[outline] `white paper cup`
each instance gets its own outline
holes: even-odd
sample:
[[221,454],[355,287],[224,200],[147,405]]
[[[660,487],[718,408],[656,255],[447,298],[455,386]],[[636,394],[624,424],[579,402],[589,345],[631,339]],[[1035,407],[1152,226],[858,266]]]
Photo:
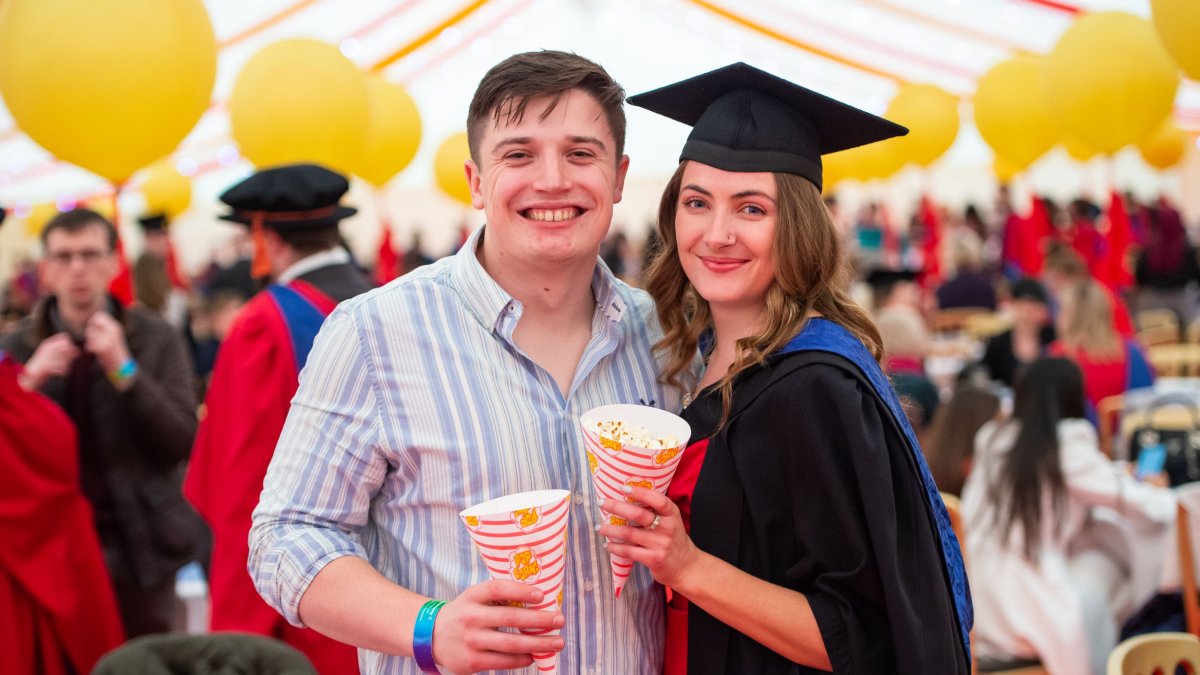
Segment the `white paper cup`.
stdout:
[[[645,487],[661,494],[666,492],[691,434],[690,425],[677,415],[650,406],[618,404],[593,408],[580,417],[594,488],[600,497],[632,501],[621,489],[626,485]],[[626,428],[644,428],[654,437],[674,436],[679,443],[671,448],[648,449],[602,437],[594,431],[594,423],[620,420]],[[615,597],[619,596],[632,568],[632,561],[621,556],[610,555]],[[613,524],[626,524],[624,520],[600,509],[603,522]]]
[[[513,603],[536,609],[555,612],[562,606],[562,590],[565,570],[566,540],[570,506],[570,492],[566,490],[541,490],[508,495],[462,510],[460,516],[493,578],[514,580],[534,586],[543,592],[544,600],[538,604]],[[532,654],[540,673],[557,673],[558,653]],[[558,634],[559,630],[521,630],[528,635]]]

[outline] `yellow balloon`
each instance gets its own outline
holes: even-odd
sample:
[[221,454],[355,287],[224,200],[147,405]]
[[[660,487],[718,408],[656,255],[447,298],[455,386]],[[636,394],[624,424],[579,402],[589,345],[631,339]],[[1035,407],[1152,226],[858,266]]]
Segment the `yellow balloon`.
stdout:
[[443,141],[436,154],[434,162],[435,177],[438,187],[447,195],[455,200],[469,206],[473,205],[469,186],[466,180],[464,169],[464,163],[470,156],[466,132],[462,132],[450,136]]
[[20,129],[52,154],[115,182],[122,182],[140,168],[171,152],[195,125],[208,106],[216,74],[217,48],[212,26],[201,0],[106,0],[98,3],[73,0],[4,0],[0,2],[0,93]]
[[1191,79],[1200,81],[1200,43],[1196,39],[1200,31],[1200,4],[1194,0],[1150,0],[1154,26],[1165,47],[1176,62]]
[[1128,144],[1137,142],[1156,129],[1171,112],[1179,83],[1179,72],[1148,20],[1123,12],[1103,12],[1082,16],[1062,35],[1048,59],[1043,91],[1062,129],[1100,152],[1111,153]]
[[1020,173],[1021,169],[1016,163],[1002,156],[998,155],[994,157],[993,166],[993,172],[1000,183],[1009,183]]
[[1158,130],[1141,141],[1138,146],[1141,155],[1146,162],[1157,169],[1163,170],[1175,165],[1182,159],[1187,145],[1187,137],[1184,131],[1177,126],[1173,120],[1168,119]]
[[377,75],[368,75],[367,80],[369,122],[363,152],[354,172],[377,187],[383,186],[410,163],[416,154],[421,141],[421,121],[417,106],[404,87],[389,82]]
[[851,158],[847,158],[846,152],[837,152],[822,157],[822,194],[830,194],[834,191],[838,184],[847,179],[852,177],[852,167],[850,162]]
[[192,193],[190,180],[181,174],[169,162],[161,161],[147,168],[141,188],[145,202],[147,215],[162,214],[172,219],[187,210],[191,202]]
[[998,156],[1003,157],[1018,170],[1025,169],[1054,145],[1061,135],[1041,90],[1041,81],[1045,59],[1039,56],[1018,56],[996,64],[978,81],[977,90],[972,100],[976,127],[983,138]]
[[928,166],[944,154],[953,144],[959,129],[958,98],[933,85],[906,83],[902,85],[886,111],[885,117],[909,128],[909,134],[894,140],[896,150],[903,160],[913,162],[921,166]]
[[31,207],[29,214],[24,217],[25,233],[32,238],[38,238],[47,222],[60,212],[54,204],[38,204]]
[[229,101],[229,112],[233,137],[238,142],[242,155],[261,168],[299,162],[318,163],[348,174],[353,172],[362,155],[369,122],[367,84],[363,73],[334,46],[312,39],[299,38],[280,41],[269,45],[249,60],[236,80]]
[[1069,156],[1074,159],[1081,162],[1086,162],[1100,154],[1099,151],[1074,136],[1068,135],[1062,139],[1062,143]]

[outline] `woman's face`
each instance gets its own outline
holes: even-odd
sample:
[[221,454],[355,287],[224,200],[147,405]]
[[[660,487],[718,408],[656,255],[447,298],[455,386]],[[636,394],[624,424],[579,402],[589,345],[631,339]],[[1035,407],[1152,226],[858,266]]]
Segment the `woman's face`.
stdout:
[[758,309],[765,305],[765,296],[776,275],[774,243],[778,211],[776,181],[770,172],[750,173],[728,172],[690,160],[684,170],[675,220],[678,253],[683,270],[700,296],[707,301],[714,312],[736,309]]

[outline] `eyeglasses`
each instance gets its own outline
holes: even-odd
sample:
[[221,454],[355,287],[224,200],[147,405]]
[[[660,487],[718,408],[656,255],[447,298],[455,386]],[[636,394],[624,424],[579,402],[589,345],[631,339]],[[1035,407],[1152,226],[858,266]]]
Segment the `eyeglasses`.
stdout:
[[77,251],[59,251],[47,253],[46,257],[51,263],[65,267],[70,265],[73,260],[77,258],[82,261],[85,265],[93,265],[108,257],[112,251],[108,251],[93,249]]

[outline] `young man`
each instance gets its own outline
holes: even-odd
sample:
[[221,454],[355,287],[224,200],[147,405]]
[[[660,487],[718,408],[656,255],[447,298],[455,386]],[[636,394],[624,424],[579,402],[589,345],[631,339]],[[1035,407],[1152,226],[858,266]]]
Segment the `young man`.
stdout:
[[[560,651],[560,673],[659,673],[662,659],[663,602],[645,568],[635,568],[618,601],[614,599],[608,558],[594,535],[599,516],[577,416],[596,405],[640,402],[678,411],[682,395],[660,384],[651,347],[660,337],[648,296],[617,281],[597,259],[625,178],[623,91],[601,67],[574,55],[547,51],[511,56],[488,72],[477,89],[467,120],[472,156],[466,167],[475,205],[487,214],[487,226],[470,237],[458,253],[337,308],[316,341],[268,474],[252,530],[250,568],[261,594],[290,620],[363,648],[359,661],[364,673],[417,673],[437,663],[456,673],[527,667],[533,652]],[[547,487],[573,491],[562,613],[508,606],[508,602],[541,602],[533,588],[509,581],[487,581],[488,574],[457,515],[461,509],[506,494]],[[413,632],[434,627],[417,616],[430,597],[449,601],[436,616],[431,645]],[[504,633],[499,628],[559,628],[562,637]]]
[[212,630],[249,632],[277,637],[305,653],[322,675],[347,675],[358,673],[355,649],[312,631],[292,628],[257,595],[246,568],[251,517],[305,360],[322,321],[336,304],[371,289],[370,281],[353,265],[339,238],[339,222],[357,211],[339,203],[349,186],[345,177],[318,165],[299,164],[261,170],[223,193],[220,199],[233,209],[224,219],[260,229],[255,238],[263,244],[257,252],[259,267],[275,282],[241,308],[218,354],[206,403],[207,414],[201,425],[184,487],[186,496],[207,521],[213,533],[213,552],[210,573]]
[[136,306],[125,310],[107,291],[119,269],[114,225],[99,214],[83,208],[55,215],[41,233],[45,256],[39,266],[41,281],[50,294],[14,332],[0,341],[0,348],[25,365],[19,381],[25,389],[41,391],[59,404],[77,426],[81,484],[95,514],[93,518],[115,589],[126,634],[131,637],[171,630],[175,611],[175,572],[194,557],[199,522],[184,500],[180,488],[181,468],[189,455],[196,428],[192,367],[181,336],[157,314]]

